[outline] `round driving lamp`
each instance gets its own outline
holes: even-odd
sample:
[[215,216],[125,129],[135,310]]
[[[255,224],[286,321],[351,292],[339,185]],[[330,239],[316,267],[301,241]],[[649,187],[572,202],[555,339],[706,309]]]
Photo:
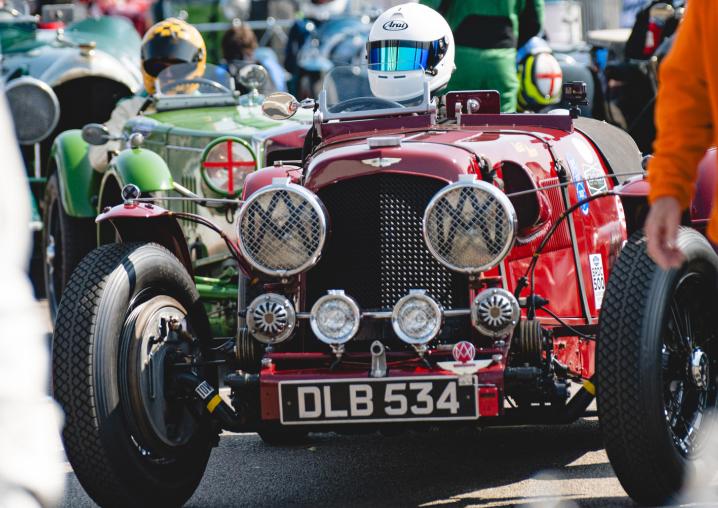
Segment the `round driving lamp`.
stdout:
[[327,294],[318,299],[312,307],[310,315],[310,325],[316,337],[326,344],[335,346],[344,344],[353,338],[359,329],[361,316],[359,308],[355,300],[348,296],[341,290],[330,290]]
[[432,199],[427,207],[423,221],[424,238],[428,249],[436,259],[450,269],[461,273],[474,274],[488,270],[500,263],[512,248],[516,236],[517,224],[516,212],[507,196],[494,186],[486,182],[477,180],[474,175],[464,175],[459,181],[440,190]]
[[257,340],[265,344],[277,344],[285,341],[290,337],[296,326],[296,313],[292,304],[286,297],[273,293],[268,293],[255,298],[247,308],[246,318],[248,331]]
[[520,318],[520,308],[519,303],[512,293],[502,288],[491,288],[482,290],[473,300],[471,308],[471,320],[474,327],[481,333],[490,337],[502,337],[512,333]]
[[427,344],[439,334],[442,325],[443,315],[440,305],[436,302],[423,290],[411,290],[409,294],[400,299],[396,304],[393,310],[391,319],[394,332],[403,342],[415,346],[422,346]]

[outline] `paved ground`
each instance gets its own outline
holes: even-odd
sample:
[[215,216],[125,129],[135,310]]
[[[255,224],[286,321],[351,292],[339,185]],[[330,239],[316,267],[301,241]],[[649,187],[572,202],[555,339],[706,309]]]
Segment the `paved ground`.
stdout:
[[[529,504],[536,506],[632,506],[613,474],[601,445],[597,421],[585,420],[571,426],[557,427],[470,430],[448,433],[444,432],[412,433],[391,437],[376,435],[343,436],[332,434],[313,435],[306,445],[288,448],[275,448],[264,445],[256,434],[226,435],[212,455],[206,475],[189,505],[195,507],[244,506],[382,506],[499,507]],[[93,506],[72,473],[68,471],[67,507]]]

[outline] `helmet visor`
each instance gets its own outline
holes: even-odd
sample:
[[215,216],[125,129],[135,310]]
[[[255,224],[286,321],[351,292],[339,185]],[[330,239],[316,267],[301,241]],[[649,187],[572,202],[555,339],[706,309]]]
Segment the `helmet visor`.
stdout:
[[399,71],[432,70],[438,64],[445,54],[447,45],[444,38],[435,41],[423,42],[400,40],[385,40],[369,42],[367,46],[368,63],[375,70],[388,72]]
[[156,37],[151,40],[147,41],[142,47],[141,53],[144,70],[155,78],[163,69],[169,65],[179,63],[194,63],[201,60],[201,49],[196,46],[187,40],[171,37]]

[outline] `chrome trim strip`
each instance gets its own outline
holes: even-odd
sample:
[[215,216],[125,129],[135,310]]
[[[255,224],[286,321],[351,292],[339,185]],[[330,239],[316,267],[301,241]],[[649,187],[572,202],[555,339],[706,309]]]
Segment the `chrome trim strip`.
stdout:
[[191,152],[202,153],[204,150],[204,148],[187,147],[175,145],[171,145],[167,144],[169,145],[165,145],[166,148],[181,151],[186,151]]
[[[360,319],[391,319],[392,315],[392,311],[365,311],[360,313]],[[471,309],[450,309],[448,310],[442,310],[442,317],[454,317],[471,316]],[[312,313],[308,312],[296,312],[296,319],[310,319]]]

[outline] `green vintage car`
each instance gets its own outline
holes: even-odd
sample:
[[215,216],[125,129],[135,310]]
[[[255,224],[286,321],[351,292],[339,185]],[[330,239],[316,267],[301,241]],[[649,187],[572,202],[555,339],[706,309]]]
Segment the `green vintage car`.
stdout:
[[[239,82],[253,91],[242,96],[234,90],[234,79],[225,69],[209,64],[200,76],[191,65],[179,64],[164,70],[158,77],[156,95],[148,98],[136,97],[120,104],[107,126],[92,124],[81,130],[66,131],[57,137],[52,150],[60,192],[55,199],[48,195],[44,219],[47,250],[46,274],[50,307],[55,312],[64,287],[76,262],[96,245],[115,241],[117,233],[108,224],[94,230],[94,217],[105,208],[122,202],[122,190],[132,183],[140,195],[166,197],[168,207],[176,213],[199,212],[220,223],[226,235],[235,236],[233,198],[240,195],[246,174],[277,162],[301,159],[303,141],[311,119],[311,112],[302,111],[291,121],[274,121],[261,114],[263,98],[257,91],[266,77],[266,71],[258,65],[247,65],[240,70]],[[202,287],[222,299],[224,282],[233,276],[224,272],[229,257],[224,241],[188,222],[183,232],[188,241],[192,261]],[[198,207],[195,201],[173,201],[172,196],[192,196],[196,201],[209,202],[210,207]],[[93,225],[93,231],[89,234],[84,228],[85,222]],[[147,234],[160,236],[161,230]],[[122,110],[131,112],[122,118]]]
[[[79,128],[88,123],[106,121],[119,99],[135,94],[142,84],[139,66],[140,39],[129,20],[117,17],[87,18],[70,22],[73,10],[67,6],[46,6],[43,17],[29,15],[24,2],[5,3],[0,10],[0,88],[4,88],[14,120],[18,141],[21,147],[32,192],[34,216],[31,226],[35,233],[32,269],[35,286],[42,292],[42,266],[43,258],[41,209],[52,203],[42,203],[44,197],[56,196],[60,192],[59,183],[54,175],[56,168],[50,154],[53,139],[60,132],[74,128]],[[57,21],[58,13],[63,13],[64,22]],[[74,229],[82,229],[82,224],[73,224]]]

